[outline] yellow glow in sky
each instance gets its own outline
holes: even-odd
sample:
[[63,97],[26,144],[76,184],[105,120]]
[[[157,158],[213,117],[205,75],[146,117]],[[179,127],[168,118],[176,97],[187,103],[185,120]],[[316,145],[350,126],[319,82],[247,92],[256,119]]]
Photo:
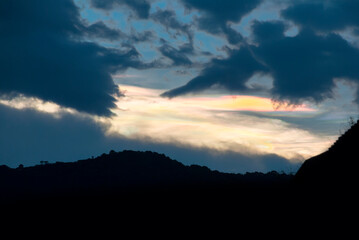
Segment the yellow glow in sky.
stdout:
[[249,96],[220,96],[175,98],[170,100],[166,98],[159,97],[162,91],[160,90],[121,85],[120,89],[125,92],[125,97],[119,98],[117,103],[118,109],[113,111],[118,115],[112,119],[108,134],[120,134],[132,139],[141,139],[145,138],[155,142],[169,143],[200,148],[204,147],[222,151],[231,151],[252,154],[269,154],[273,153],[291,159],[304,159],[319,153],[326,149],[331,144],[332,139],[323,140],[323,136],[317,136],[307,131],[296,128],[285,122],[278,119],[273,119],[251,116],[240,111],[276,111],[315,112],[315,110],[303,105],[288,110],[284,108],[274,109],[272,102],[269,98]]
[[297,106],[294,108],[287,108],[283,106],[275,107],[271,99],[262,97],[252,96],[238,96],[232,95],[234,96],[226,96],[201,98],[197,98],[181,99],[181,101],[187,102],[191,104],[197,104],[212,110],[218,110],[241,111],[258,111],[262,112],[283,111],[305,111],[307,112],[315,110],[303,105]]
[[[251,115],[246,112],[250,111],[271,112],[280,111],[284,114],[294,113],[299,114],[315,114],[316,110],[304,105],[289,109],[283,108],[275,109],[270,99],[261,97],[247,96],[221,96],[215,95],[203,97],[185,97],[170,99],[160,97],[162,90],[121,85],[120,88],[126,95],[117,99],[118,108],[113,110],[116,116],[109,118],[87,115],[100,123],[106,123],[106,135],[118,135],[130,139],[136,139],[160,143],[164,143],[197,148],[207,148],[219,151],[229,151],[244,154],[276,154],[295,161],[300,161],[324,151],[331,145],[336,136],[318,136],[311,132],[297,128],[279,119]],[[12,100],[1,100],[0,103],[17,109],[30,108],[53,115],[55,117],[61,117],[61,113],[74,114],[82,114],[75,110],[61,107],[55,104],[37,99],[21,96]]]

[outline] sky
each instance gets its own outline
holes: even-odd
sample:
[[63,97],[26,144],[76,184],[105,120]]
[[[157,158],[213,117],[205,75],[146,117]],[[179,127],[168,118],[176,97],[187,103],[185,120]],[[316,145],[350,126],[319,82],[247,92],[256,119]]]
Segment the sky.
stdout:
[[188,165],[199,164],[219,171],[241,173],[258,171],[265,172],[272,171],[295,172],[305,160],[326,150],[348,127],[348,117],[358,118],[359,90],[359,0],[253,0],[249,1],[217,0],[66,0],[57,1],[37,0],[1,0],[0,6],[0,164],[16,167],[20,164],[31,166],[43,161],[56,162],[68,162],[100,155],[105,152],[126,150],[156,151]]

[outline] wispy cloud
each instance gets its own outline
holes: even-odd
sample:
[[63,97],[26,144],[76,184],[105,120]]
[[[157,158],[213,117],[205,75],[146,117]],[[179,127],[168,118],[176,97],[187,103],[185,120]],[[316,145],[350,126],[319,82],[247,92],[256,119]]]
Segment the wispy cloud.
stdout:
[[59,113],[64,112],[70,113],[74,113],[76,111],[70,108],[61,107],[61,106],[55,103],[47,101],[44,101],[40,99],[33,97],[26,97],[23,95],[19,95],[15,98],[7,99],[0,99],[0,104],[2,104],[6,106],[20,110],[27,109],[33,109],[40,112],[51,114],[57,117],[59,117]]
[[127,74],[115,74],[111,76],[113,77],[112,78],[116,79],[117,78],[136,78],[140,77],[139,75]]
[[[284,157],[295,160],[303,159],[319,153],[327,148],[334,138],[325,139],[310,132],[295,127],[279,119],[268,118],[248,115],[245,111],[252,111],[273,112],[279,110],[274,108],[270,99],[261,97],[249,96],[222,96],[186,97],[169,100],[159,97],[161,90],[121,85],[120,88],[126,92],[126,96],[117,102],[118,108],[115,112],[117,116],[112,118],[108,134],[120,134],[132,139],[150,139],[155,142],[166,143],[202,148],[208,148],[220,151],[233,151],[248,154],[277,154]],[[287,111],[306,114],[316,111],[308,106],[303,105],[293,109],[278,109],[282,112]]]

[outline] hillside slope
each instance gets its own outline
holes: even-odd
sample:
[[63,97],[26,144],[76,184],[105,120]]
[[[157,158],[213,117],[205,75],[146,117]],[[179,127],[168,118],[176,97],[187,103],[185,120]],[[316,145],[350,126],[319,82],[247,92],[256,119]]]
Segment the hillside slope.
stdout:
[[358,171],[358,165],[359,159],[358,155],[359,147],[359,121],[341,136],[338,139],[327,151],[319,155],[309,159],[304,162],[298,171],[295,176],[295,182],[300,185],[307,187],[336,190],[357,187]]

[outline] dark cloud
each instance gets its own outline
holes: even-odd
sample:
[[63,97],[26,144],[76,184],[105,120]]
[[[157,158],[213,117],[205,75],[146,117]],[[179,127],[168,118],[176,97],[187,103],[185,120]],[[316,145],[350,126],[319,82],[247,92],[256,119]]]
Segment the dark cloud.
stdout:
[[172,29],[183,34],[187,35],[189,42],[193,42],[193,33],[191,29],[191,24],[186,24],[182,23],[177,20],[175,11],[171,10],[164,10],[158,9],[156,12],[151,15],[151,19],[152,19],[158,23],[161,24],[166,27],[167,30]]
[[244,15],[248,13],[260,4],[262,0],[245,1],[241,1],[223,0],[219,2],[215,0],[182,0],[186,7],[191,9],[193,8],[197,9],[206,13],[205,18],[211,18],[216,19],[220,24],[225,23],[228,21],[238,22]]
[[61,161],[72,161],[89,157],[93,154],[101,154],[98,152],[107,150],[105,139],[101,128],[105,126],[96,125],[90,118],[72,116],[74,115],[64,114],[59,118],[52,117],[51,115],[37,112],[33,110],[18,110],[6,107],[0,104],[0,130],[2,133],[0,136],[0,165],[4,164],[15,167],[21,163],[27,166],[37,164],[44,160],[52,162]]
[[297,171],[301,164],[298,162],[291,162],[284,158],[274,154],[260,155],[247,155],[232,151],[221,152],[206,148],[188,148],[179,146],[164,145],[160,146],[155,146],[152,148],[159,152],[164,153],[169,156],[173,156],[173,158],[178,160],[187,165],[196,164],[209,167],[210,169],[215,170],[234,173],[259,172],[268,172],[273,170],[278,171],[283,171],[288,173]]
[[153,40],[155,37],[156,35],[151,31],[147,30],[142,32],[138,32],[132,31],[131,33],[128,37],[128,41],[131,43],[145,42]]
[[148,30],[141,32],[137,32],[134,30],[132,28],[130,34],[127,34],[118,29],[114,29],[109,27],[102,21],[98,21],[88,26],[81,26],[81,34],[88,37],[93,38],[110,41],[121,43],[122,46],[128,46],[132,47],[134,43],[147,42],[152,40],[156,37],[153,32]]
[[218,19],[207,16],[205,17],[201,17],[197,19],[197,24],[199,28],[208,32],[215,35],[223,35],[227,39],[230,44],[235,44],[233,45],[240,43],[243,39],[242,35],[231,27],[227,22],[222,22],[218,21]]
[[254,38],[258,45],[249,45],[243,46],[238,50],[232,50],[227,59],[221,60],[213,60],[210,65],[203,70],[200,75],[194,78],[185,85],[181,87],[166,92],[161,96],[170,97],[174,97],[185,94],[198,92],[217,85],[232,91],[236,91],[242,93],[249,90],[245,84],[250,77],[259,72],[268,73],[273,77],[273,87],[271,90],[272,95],[275,100],[292,104],[298,104],[306,100],[317,102],[323,101],[324,99],[333,97],[334,78],[346,78],[358,82],[359,78],[359,70],[356,63],[359,62],[359,50],[351,45],[339,35],[332,33],[325,35],[318,35],[312,31],[304,28],[299,34],[294,37],[288,37],[283,34],[286,28],[285,23],[279,22],[254,22],[252,27]]
[[223,26],[222,30],[227,39],[230,44],[236,44],[240,43],[243,39],[242,35],[238,32],[229,26],[228,25],[224,27]]
[[[272,93],[275,99],[287,101],[294,104],[307,100],[319,102],[334,95],[332,91],[335,86],[334,78],[346,78],[359,80],[359,70],[356,65],[359,60],[359,49],[352,46],[340,36],[332,33],[327,35],[317,35],[312,31],[304,28],[299,34],[294,37],[285,37],[279,30],[284,28],[283,24],[276,22],[270,23],[266,23],[256,23],[253,30],[255,37],[260,44],[258,48],[254,48],[254,52],[258,58],[265,62],[271,73],[274,79]],[[274,34],[270,37],[266,37],[271,30]]]
[[181,65],[188,65],[192,64],[191,60],[189,59],[187,55],[195,55],[195,50],[193,44],[193,33],[191,29],[191,24],[186,24],[182,23],[177,20],[175,11],[171,10],[163,10],[159,9],[151,15],[151,19],[160,24],[164,26],[169,33],[169,30],[175,30],[176,32],[175,39],[177,35],[186,35],[188,42],[178,47],[178,49],[171,46],[168,42],[163,39],[162,40],[163,45],[159,49],[162,55],[172,60],[174,66]]
[[110,109],[115,107],[113,95],[120,95],[120,91],[110,76],[117,71],[124,70],[128,67],[142,67],[138,52],[132,47],[122,51],[106,48],[94,43],[82,41],[82,38],[91,35],[106,37],[113,39],[121,36],[120,32],[107,28],[103,23],[99,22],[86,27],[80,18],[78,9],[71,0],[55,1],[40,0],[34,1],[18,0],[20,1],[2,0],[0,4],[0,26],[1,32],[0,47],[1,52],[0,59],[0,70],[2,74],[0,84],[0,95],[15,95],[19,93],[40,98],[44,100],[56,102],[61,105],[83,111],[100,115],[111,115]]
[[239,50],[230,50],[229,54],[230,56],[226,59],[215,59],[196,77],[183,86],[163,93],[162,96],[170,98],[185,94],[199,92],[216,85],[224,87],[231,91],[246,91],[249,89],[244,85],[248,79],[257,72],[265,71],[265,67],[254,58],[252,53],[249,48],[243,47]]
[[136,32],[132,28],[130,34],[127,34],[118,29],[114,29],[109,27],[102,21],[98,21],[88,26],[82,26],[81,33],[83,35],[93,39],[93,38],[108,41],[120,43],[121,46],[128,46],[132,49],[134,44],[142,42],[147,42],[152,40],[155,38],[155,34],[151,31]]
[[241,41],[242,39],[241,35],[236,31],[230,27],[229,22],[239,22],[243,16],[247,14],[258,6],[263,0],[241,1],[223,0],[219,2],[215,0],[181,0],[188,9],[196,9],[202,12],[201,18],[199,16],[198,23],[199,27],[204,30],[214,34],[224,34],[230,42],[230,43],[235,44]]
[[191,60],[188,58],[184,52],[173,47],[166,43],[159,47],[159,52],[160,50],[161,54],[170,59],[173,61],[173,65],[175,66],[186,65],[188,66],[192,64]]
[[315,30],[324,31],[342,30],[348,27],[359,26],[359,1],[355,0],[345,0],[313,1],[305,0],[307,1],[294,1],[292,5],[288,8],[282,11],[282,16],[293,21],[301,26],[308,28],[311,28]]
[[90,37],[94,37],[103,39],[114,40],[119,40],[127,37],[127,35],[121,31],[117,29],[114,29],[110,28],[101,21],[99,21],[97,22],[92,24],[87,27],[84,27],[83,30],[83,34],[86,34],[90,36]]
[[272,170],[283,171],[297,171],[298,165],[276,155],[244,155],[233,152],[214,152],[210,149],[195,149],[188,147],[182,147],[169,144],[162,144],[137,140],[133,140],[127,139],[121,136],[106,136],[104,133],[108,127],[106,124],[100,124],[88,117],[64,113],[59,117],[56,118],[48,114],[42,113],[32,110],[18,110],[6,107],[0,104],[0,165],[6,164],[11,167],[16,167],[20,164],[27,166],[38,164],[42,161],[56,162],[57,161],[65,162],[74,161],[100,155],[103,153],[107,153],[112,149],[118,151],[125,150],[154,151],[165,154],[172,158],[189,165],[194,164],[204,165],[217,170],[228,172],[239,172],[244,173],[248,171],[260,171],[267,172]]
[[135,12],[136,16],[143,19],[147,19],[149,17],[149,13],[151,6],[151,5],[148,1],[144,0],[91,0],[91,3],[93,7],[106,10],[110,10],[119,6],[124,6],[124,5],[128,7]]
[[279,21],[272,21],[262,22],[254,20],[252,24],[252,30],[254,39],[257,43],[262,44],[264,40],[266,42],[278,39],[282,39],[284,37],[284,33],[287,27],[283,22]]

